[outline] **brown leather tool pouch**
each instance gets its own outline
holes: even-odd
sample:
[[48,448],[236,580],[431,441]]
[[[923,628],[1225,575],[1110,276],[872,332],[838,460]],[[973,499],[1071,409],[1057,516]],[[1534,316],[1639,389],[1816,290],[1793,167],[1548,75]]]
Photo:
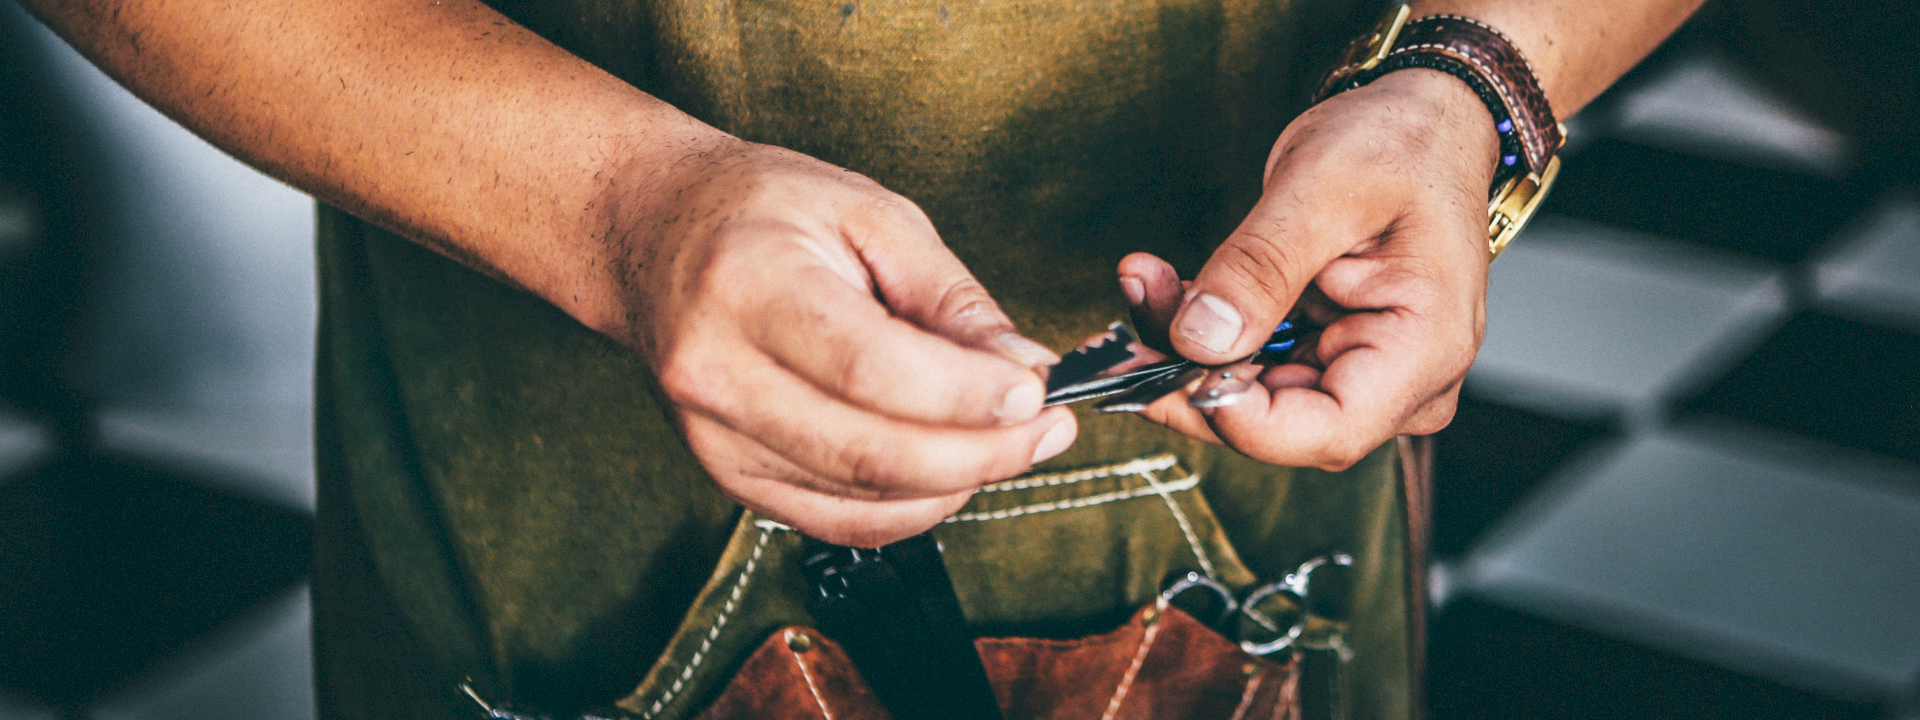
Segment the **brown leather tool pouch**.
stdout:
[[[1110,632],[1080,639],[985,638],[975,641],[1005,720],[1084,719],[1296,720],[1300,718],[1297,663],[1278,664],[1252,655],[1178,609],[1161,602],[1141,608],[1126,624]],[[890,718],[840,647],[811,628],[795,626],[778,631],[760,645],[701,718],[708,720],[861,720]]]

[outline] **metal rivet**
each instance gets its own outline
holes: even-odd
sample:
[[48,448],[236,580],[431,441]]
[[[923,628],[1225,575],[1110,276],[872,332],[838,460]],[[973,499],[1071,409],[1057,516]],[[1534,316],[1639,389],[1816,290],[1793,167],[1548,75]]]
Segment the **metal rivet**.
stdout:
[[1153,626],[1160,617],[1160,611],[1156,608],[1147,610],[1143,616],[1143,626]]
[[796,653],[807,653],[812,647],[813,643],[810,636],[802,632],[788,630],[785,634],[785,641],[790,650]]
[[1250,662],[1245,664],[1244,664],[1241,670],[1243,676],[1250,678],[1257,674],[1258,668],[1256,664]]

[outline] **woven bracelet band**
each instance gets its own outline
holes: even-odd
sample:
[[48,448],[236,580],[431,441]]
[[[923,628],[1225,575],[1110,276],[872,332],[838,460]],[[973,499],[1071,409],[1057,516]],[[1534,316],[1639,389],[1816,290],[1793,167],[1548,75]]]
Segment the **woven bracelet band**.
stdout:
[[1453,15],[1436,15],[1408,21],[1409,9],[1404,3],[1389,11],[1369,34],[1357,39],[1319,88],[1316,101],[1363,86],[1388,73],[1402,69],[1421,68],[1445,72],[1465,82],[1490,111],[1502,147],[1490,190],[1489,247],[1496,257],[1536,210],[1558,172],[1557,152],[1564,143],[1564,130],[1558,123],[1536,78],[1519,50],[1505,36],[1479,20]]

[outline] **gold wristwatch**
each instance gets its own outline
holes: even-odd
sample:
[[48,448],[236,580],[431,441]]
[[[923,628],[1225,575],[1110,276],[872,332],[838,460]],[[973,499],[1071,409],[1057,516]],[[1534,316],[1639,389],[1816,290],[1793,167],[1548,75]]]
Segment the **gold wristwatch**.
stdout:
[[1528,222],[1548,193],[1559,171],[1557,152],[1565,143],[1565,130],[1554,117],[1543,90],[1518,48],[1500,32],[1477,20],[1455,15],[1432,15],[1409,21],[1410,7],[1401,3],[1388,12],[1369,34],[1358,37],[1320,87],[1315,102],[1364,85],[1385,74],[1401,69],[1422,68],[1442,71],[1461,79],[1482,99],[1493,116],[1502,147],[1490,193],[1488,234],[1490,252],[1496,258]]

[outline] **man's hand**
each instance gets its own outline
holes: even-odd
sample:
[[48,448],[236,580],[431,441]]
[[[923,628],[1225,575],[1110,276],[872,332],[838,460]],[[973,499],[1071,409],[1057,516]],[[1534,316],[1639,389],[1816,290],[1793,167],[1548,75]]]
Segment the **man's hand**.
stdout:
[[1213,372],[1201,389],[1226,372],[1259,376],[1243,399],[1225,408],[1203,411],[1187,406],[1187,393],[1171,394],[1142,414],[1191,436],[1227,445],[1252,457],[1277,464],[1342,469],[1397,434],[1431,434],[1451,421],[1462,380],[1482,338],[1488,254],[1486,197],[1499,147],[1490,114],[1463,82],[1437,71],[1407,70],[1390,74],[1363,88],[1337,95],[1297,118],[1281,136],[1268,159],[1262,199],[1192,282],[1183,284],[1167,263],[1145,253],[1128,256],[1120,266],[1121,283],[1135,307],[1136,320],[1153,332],[1163,329],[1179,355],[1210,365],[1234,363],[1252,355],[1283,318],[1325,329],[1302,340],[1294,362],[1266,368],[1239,363]]
[[1013,476],[1067,448],[1077,434],[1073,415],[1062,407],[1042,411],[1043,382],[1036,369],[1059,359],[1043,346],[1022,337],[912,203],[859,175],[790,151],[728,139],[625,187],[641,188],[615,212],[627,229],[611,234],[627,312],[596,328],[630,344],[652,363],[691,448],[724,492],[751,509],[829,542],[872,547],[925,530],[958,508],[980,484]]
[[[629,343],[652,363],[695,451],[727,492],[755,509],[831,541],[872,545],[928,528],[981,483],[1012,475],[1070,443],[1076,430],[1065,411],[1040,412],[1034,366],[1045,353],[1012,339],[1006,319],[937,238],[918,209],[868,180],[794,154],[739,142],[518,26],[478,0],[322,2],[318,0],[25,0],[30,9],[136,94],[238,158],[344,209],[538,295],[587,325]],[[1247,356],[1311,283],[1325,296],[1329,324],[1309,362],[1270,369],[1242,403],[1203,416],[1171,400],[1149,409],[1148,416],[1274,462],[1340,468],[1396,432],[1425,432],[1444,424],[1480,334],[1486,255],[1484,198],[1495,145],[1487,113],[1459,81],[1432,71],[1401,71],[1313,108],[1286,131],[1269,162],[1264,200],[1183,295],[1180,281],[1157,259],[1130,257],[1121,271],[1151,317],[1174,328],[1173,347],[1190,358],[1217,364]],[[1416,14],[1459,11],[1504,29],[1528,54],[1556,111],[1571,115],[1674,28],[1699,0],[1622,1],[1416,0]]]
[[740,141],[646,94],[519,26],[480,2],[262,0],[241,5],[208,0],[27,0],[27,5],[111,74],[171,116],[242,159],[349,211],[548,300],[584,324],[630,345],[650,362],[692,449],[727,494],[761,513],[831,542],[874,546],[924,530],[958,507],[979,484],[1012,476],[1066,448],[1077,434],[1071,413],[1041,410],[1043,383],[1032,369],[1056,359],[1044,348],[1022,338],[910,202],[863,177],[792,152]]

